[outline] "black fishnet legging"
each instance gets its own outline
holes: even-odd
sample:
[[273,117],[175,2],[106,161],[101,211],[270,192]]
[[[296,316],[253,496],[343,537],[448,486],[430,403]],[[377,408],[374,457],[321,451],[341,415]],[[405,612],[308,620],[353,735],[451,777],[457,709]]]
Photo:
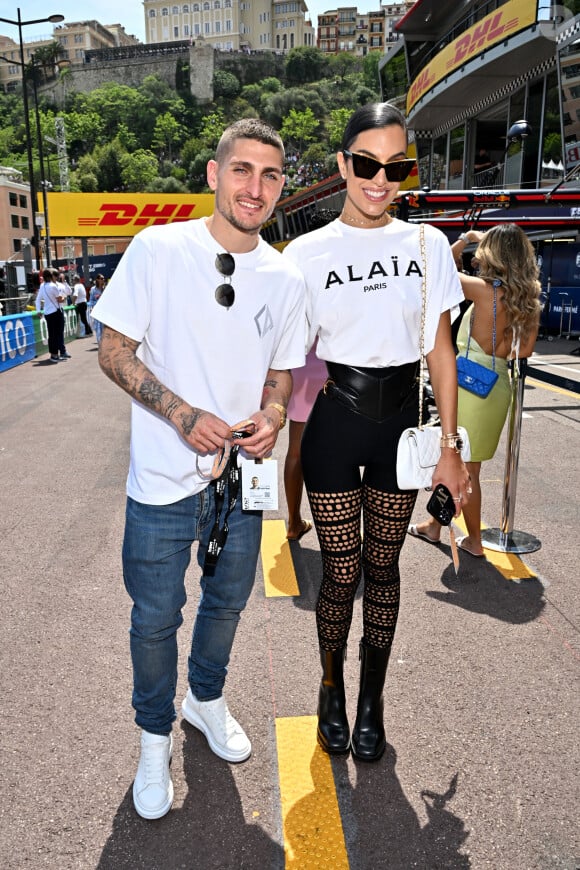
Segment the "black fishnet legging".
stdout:
[[[316,618],[320,647],[329,651],[340,649],[346,644],[352,619],[354,600],[361,576],[361,566],[364,574],[363,613],[363,627],[365,642],[372,646],[386,648],[392,643],[398,616],[400,592],[399,556],[416,498],[416,492],[388,493],[363,485],[360,489],[339,493],[325,493],[307,492],[320,544],[323,566],[323,576],[316,611]],[[361,501],[363,510],[364,540],[361,554]]]

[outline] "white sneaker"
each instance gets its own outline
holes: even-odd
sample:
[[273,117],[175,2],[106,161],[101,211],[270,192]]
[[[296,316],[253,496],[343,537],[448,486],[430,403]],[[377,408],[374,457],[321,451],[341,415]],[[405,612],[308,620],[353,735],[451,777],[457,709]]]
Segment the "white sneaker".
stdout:
[[172,735],[165,736],[152,734],[143,730],[141,736],[141,754],[138,768],[133,787],[133,800],[136,811],[144,819],[158,819],[165,815],[171,808],[173,801],[174,791],[169,769],[172,752]]
[[190,688],[182,704],[182,713],[185,719],[192,725],[202,731],[206,738],[210,747],[215,754],[229,762],[242,762],[249,758],[251,751],[251,744],[243,729],[230,713],[224,697],[209,701],[197,701]]

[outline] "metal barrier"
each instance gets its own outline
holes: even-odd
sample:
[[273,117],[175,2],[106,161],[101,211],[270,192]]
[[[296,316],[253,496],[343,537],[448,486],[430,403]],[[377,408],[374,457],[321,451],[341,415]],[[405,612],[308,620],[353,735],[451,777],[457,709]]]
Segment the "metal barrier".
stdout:
[[501,527],[482,529],[482,538],[483,546],[491,550],[516,554],[534,552],[541,548],[541,541],[526,532],[514,531],[514,524],[521,429],[525,377],[527,370],[527,359],[520,359],[517,366],[514,360],[510,363],[512,392],[508,420],[507,450],[506,455]]
[[2,315],[8,315],[18,314],[27,310],[27,306],[34,304],[35,294],[31,294],[25,291],[19,295],[7,297],[0,297],[0,302],[3,308]]

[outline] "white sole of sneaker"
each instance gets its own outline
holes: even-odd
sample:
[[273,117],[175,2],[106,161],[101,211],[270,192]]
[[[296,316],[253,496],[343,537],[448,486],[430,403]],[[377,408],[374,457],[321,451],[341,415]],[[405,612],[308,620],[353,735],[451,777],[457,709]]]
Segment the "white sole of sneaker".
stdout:
[[198,715],[197,712],[187,704],[187,695],[182,704],[182,715],[191,725],[201,731],[204,735],[212,751],[219,757],[231,763],[240,763],[248,759],[251,754],[251,745],[249,751],[235,753],[235,752],[225,750],[214,741],[213,737],[206,724]]

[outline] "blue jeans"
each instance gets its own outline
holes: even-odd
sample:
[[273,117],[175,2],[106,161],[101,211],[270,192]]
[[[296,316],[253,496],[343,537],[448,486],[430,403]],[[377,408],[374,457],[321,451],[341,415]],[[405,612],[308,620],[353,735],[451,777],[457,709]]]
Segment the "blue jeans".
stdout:
[[[142,729],[155,734],[169,734],[176,716],[174,704],[177,680],[177,630],[183,622],[182,611],[186,598],[184,577],[191,559],[191,547],[194,540],[199,540],[198,562],[202,571],[209,538],[215,519],[215,488],[210,485],[200,493],[173,504],[160,506],[146,505],[127,498],[123,561],[125,586],[133,602],[131,617],[130,642],[134,678],[133,705],[136,711],[135,721]],[[221,696],[237,625],[253,587],[261,538],[262,511],[242,511],[239,499],[229,518],[229,534],[212,576],[201,573],[201,594],[193,632],[188,672],[189,686],[198,700],[213,700]]]

